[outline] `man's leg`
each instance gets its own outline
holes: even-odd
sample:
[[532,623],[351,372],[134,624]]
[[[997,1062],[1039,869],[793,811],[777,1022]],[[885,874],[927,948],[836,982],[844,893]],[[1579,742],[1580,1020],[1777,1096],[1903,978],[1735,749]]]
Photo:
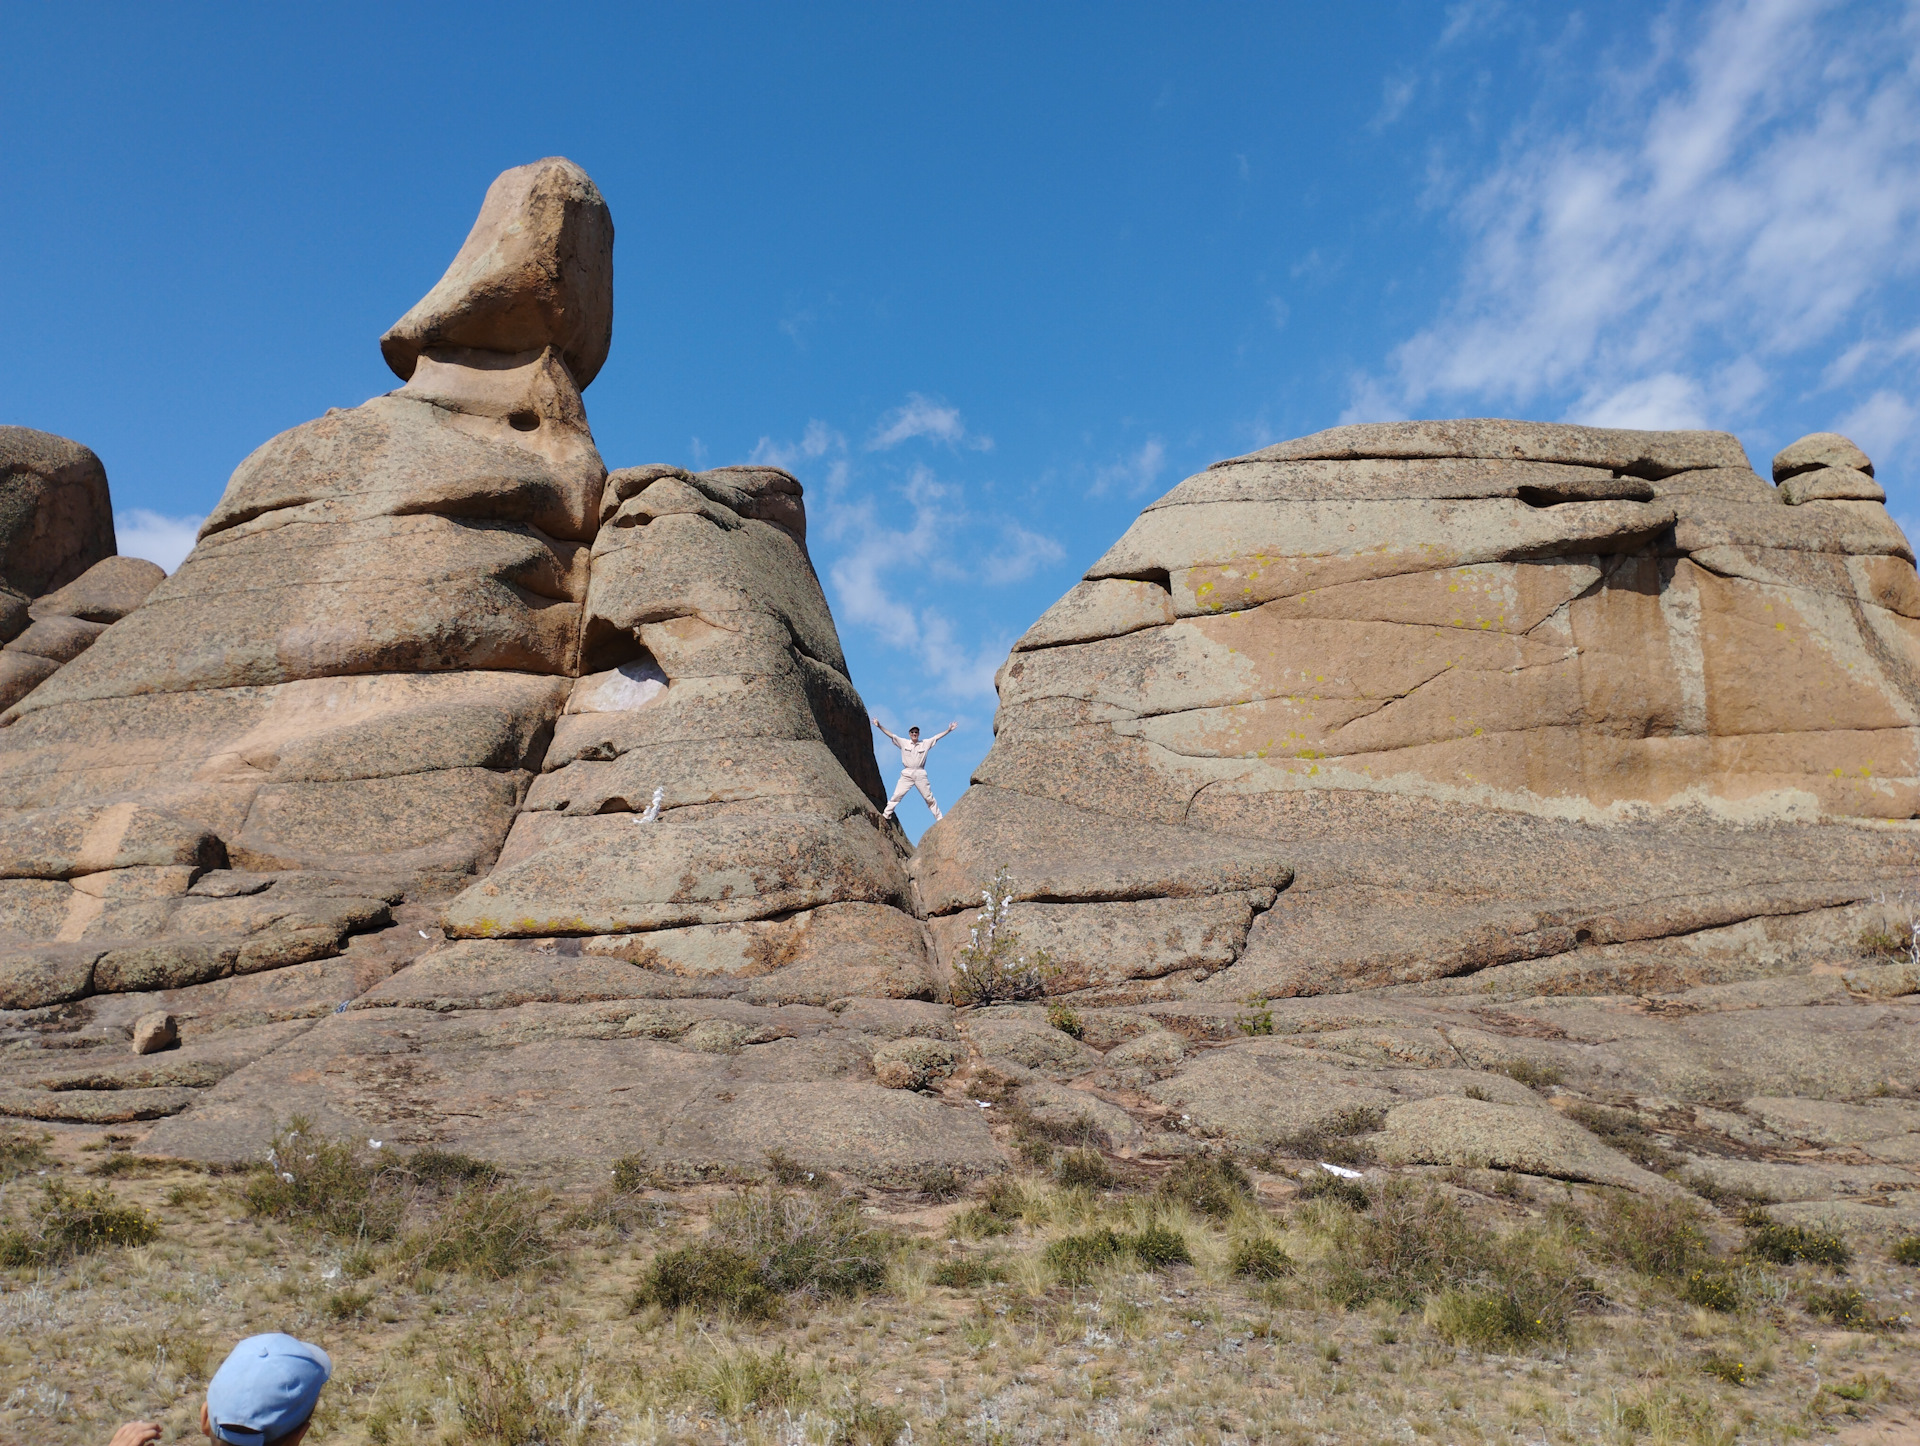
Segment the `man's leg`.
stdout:
[[[918,770],[913,778],[914,785],[929,807],[936,822],[941,820],[943,815],[934,797],[927,774],[922,770]],[[903,774],[903,792],[906,779]]]
[[896,808],[913,786],[913,780],[908,772],[903,771],[883,813],[883,818],[893,816]]

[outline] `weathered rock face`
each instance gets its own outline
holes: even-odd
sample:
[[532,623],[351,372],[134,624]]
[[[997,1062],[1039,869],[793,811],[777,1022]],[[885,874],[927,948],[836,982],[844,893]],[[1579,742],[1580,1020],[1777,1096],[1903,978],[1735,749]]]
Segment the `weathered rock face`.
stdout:
[[[1802,440],[1775,461],[1776,489],[1754,476],[1732,437],[1460,421],[1342,428],[1209,468],[1159,501],[1020,642],[1001,673],[996,742],[969,791],[922,842],[914,877],[943,966],[964,946],[979,883],[1004,865],[1016,880],[1011,924],[1056,961],[1049,992],[1071,996],[1098,1055],[1009,1013],[970,1026],[974,1046],[999,1069],[1073,1080],[1078,1092],[1154,1101],[1181,1133],[1299,1158],[1344,1133],[1391,1165],[1500,1168],[1658,1192],[1693,1174],[1829,1212],[1870,1204],[1864,1219],[1920,1219],[1908,1115],[1838,1102],[1904,1089],[1920,1064],[1912,966],[1863,964],[1863,943],[1907,938],[1911,913],[1896,905],[1920,864],[1920,655],[1913,560],[1857,447],[1829,434]],[[1856,1127],[1874,1134],[1872,1170],[1790,1163],[1793,1137]],[[1603,1140],[1581,1124],[1595,1099],[1625,1121]]]
[[[1735,439],[1716,433],[1637,433],[1500,421],[1345,427],[1214,466],[1160,500],[1020,642],[1002,672],[996,744],[948,821],[927,836],[916,869],[923,900],[949,958],[976,879],[1008,861],[1071,986],[1107,988],[1112,997],[1294,995],[1444,978],[1523,960],[1583,961],[1603,945],[1654,955],[1680,935],[1854,905],[1910,875],[1917,853],[1910,820],[1920,808],[1920,592],[1907,542],[1868,489],[1867,462],[1845,439],[1812,437],[1781,454],[1784,484],[1843,470],[1857,480],[1796,503],[1752,474]],[[1211,852],[1226,861],[1197,886],[1173,869],[1114,888],[1120,870]],[[1102,857],[1115,828],[1164,831],[1168,844],[1115,849],[1128,863]]]
[[0,645],[0,711],[10,707],[87,649],[106,627],[136,606],[165,574],[149,561],[117,557],[107,476],[91,450],[63,438],[18,427],[0,427]]
[[[877,1083],[869,1060],[880,1043],[916,1028],[882,1011],[843,1021],[847,999],[931,997],[934,987],[898,825],[886,823],[865,717],[809,557],[799,483],[773,468],[605,472],[579,394],[606,356],[611,322],[611,221],[590,179],[553,159],[501,176],[447,277],[382,340],[402,388],[275,437],[240,465],[187,562],[141,601],[99,567],[36,604],[23,639],[49,667],[0,720],[0,1002],[0,1112],[86,1122],[166,1118],[150,1145],[212,1158],[245,1157],[292,1107],[411,1142],[440,1138],[556,1161],[599,1146],[699,1155],[694,1171],[757,1162],[784,1131],[817,1132],[852,1169],[886,1179],[926,1167],[983,1169],[984,1127]],[[508,1097],[572,1074],[585,1111],[571,1136],[533,1119],[516,1139],[468,1131],[476,1100]],[[129,1055],[128,1030],[159,1010],[177,1021],[178,1048]],[[63,1072],[40,1047],[113,1049],[114,1066]],[[253,1080],[308,1079],[299,1100]]]

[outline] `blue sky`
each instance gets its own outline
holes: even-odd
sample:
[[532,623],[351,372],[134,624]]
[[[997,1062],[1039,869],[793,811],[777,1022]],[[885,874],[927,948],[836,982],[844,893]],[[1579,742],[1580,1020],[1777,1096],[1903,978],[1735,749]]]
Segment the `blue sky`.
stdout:
[[1810,429],[1846,430],[1873,454],[1897,515],[1920,516],[1910,463],[1920,451],[1920,4],[1745,0],[1670,6],[1468,3],[928,5],[9,7],[0,63],[0,418],[81,439],[106,460],[126,549],[170,564],[241,458],[273,433],[392,387],[375,339],[439,277],[498,170],[551,153],[569,155],[597,178],[617,226],[615,347],[586,404],[609,465],[780,460],[806,483],[814,550],[861,691],[892,725],[962,726],[933,756],[935,788],[949,805],[991,742],[992,674],[1011,642],[1155,496],[1209,461],[1346,420],[1487,414],[1736,431],[1757,463]]

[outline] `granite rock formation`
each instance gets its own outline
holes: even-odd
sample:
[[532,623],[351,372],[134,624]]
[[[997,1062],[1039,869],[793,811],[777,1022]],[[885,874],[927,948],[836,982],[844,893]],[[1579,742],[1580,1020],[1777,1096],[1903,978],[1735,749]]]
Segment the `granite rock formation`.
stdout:
[[[1197,1131],[1261,1150],[1378,1110],[1383,1155],[1438,1164],[1494,1164],[1642,1186],[1630,1165],[1555,1116],[1521,1127],[1507,1110],[1548,1108],[1533,1090],[1489,1092],[1485,1072],[1537,1061],[1579,1091],[1688,1108],[1753,1096],[1794,1096],[1807,1108],[1909,1085],[1920,1071],[1911,966],[1864,967],[1860,940],[1906,937],[1920,834],[1920,583],[1865,456],[1846,439],[1820,433],[1783,451],[1768,485],[1727,434],[1626,432],[1495,420],[1343,427],[1215,465],[1162,497],[1019,642],[1002,671],[995,743],[969,790],[921,843],[914,877],[943,966],[965,945],[978,880],[1004,864],[1016,879],[1015,924],[1058,965],[1052,984],[1111,1046],[1100,1060],[1055,1061],[1054,1077],[1142,1091]],[[1875,1189],[1920,1186],[1896,1168]]]
[[[622,1155],[684,1180],[761,1175],[772,1151],[885,1188],[946,1187],[1005,1167],[1010,1124],[1150,1161],[1221,1147],[1298,1167],[1342,1135],[1392,1169],[1503,1169],[1659,1194],[1690,1186],[1773,1196],[1784,1215],[1920,1226],[1920,894],[1920,578],[1864,453],[1832,433],[1795,442],[1762,481],[1732,437],[1477,421],[1344,427],[1214,466],[1158,501],[1020,641],[1002,671],[996,741],[970,789],[913,854],[883,803],[866,717],[809,556],[801,486],[772,467],[605,469],[581,400],[611,343],[613,223],[580,168],[554,158],[500,176],[449,272],[380,342],[402,387],[274,438],[242,463],[177,574],[115,557],[104,473],[84,447],[19,429],[0,429],[5,708],[0,714],[0,1113],[70,1129],[146,1129],[141,1149],[221,1162],[254,1159],[294,1113],[322,1129],[593,1177]],[[954,1010],[944,997],[982,885],[1004,867],[1016,882],[1011,925],[1049,955],[1052,1001]]]
[[108,484],[103,467],[91,450],[66,439],[20,427],[0,426],[0,691],[0,710],[9,707],[89,647],[105,628],[136,606],[165,574],[153,563],[117,556]]
[[[0,717],[0,999],[6,1018],[0,1112],[60,1122],[160,1121],[147,1146],[207,1158],[247,1158],[292,1111],[408,1144],[443,1138],[508,1157],[583,1160],[603,1150],[658,1153],[689,1172],[756,1165],[772,1143],[816,1137],[821,1156],[881,1179],[935,1167],[977,1172],[995,1155],[979,1123],[875,1082],[868,1059],[885,1040],[942,1031],[923,930],[912,910],[904,835],[887,821],[864,715],[807,552],[801,487],[777,469],[644,467],[607,474],[580,396],[607,356],[611,325],[612,221],[591,179],[553,158],[502,175],[447,276],[382,339],[401,388],[274,437],[240,465],[183,566]],[[158,1010],[177,1020],[178,1046],[128,1054],[129,1030]],[[565,1093],[569,1131],[512,1101]],[[61,618],[89,629],[99,607],[67,600]],[[489,1098],[518,1120],[484,1119]]]

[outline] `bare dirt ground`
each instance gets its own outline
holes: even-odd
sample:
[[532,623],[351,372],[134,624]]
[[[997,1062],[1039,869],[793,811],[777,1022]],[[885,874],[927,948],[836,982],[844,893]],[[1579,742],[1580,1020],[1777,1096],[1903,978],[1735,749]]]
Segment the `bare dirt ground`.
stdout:
[[[154,1238],[0,1270],[0,1439],[101,1445],[124,1418],[159,1420],[166,1441],[194,1440],[205,1380],[237,1337],[280,1329],[324,1345],[337,1364],[309,1441],[335,1443],[819,1442],[1920,1442],[1920,1356],[1908,1331],[1920,1270],[1893,1262],[1889,1241],[1854,1238],[1846,1269],[1754,1259],[1731,1208],[1701,1220],[1729,1309],[1687,1304],[1687,1276],[1635,1270],[1602,1247],[1605,1192],[1489,1172],[1411,1172],[1416,1233],[1444,1216],[1486,1282],[1504,1254],[1536,1262],[1509,1298],[1562,1318],[1501,1321],[1475,1313],[1494,1296],[1435,1287],[1424,1300],[1393,1297],[1392,1280],[1413,1279],[1360,1200],[1302,1196],[1313,1162],[1269,1162],[1227,1206],[1182,1198],[1140,1175],[1078,1183],[1064,1154],[1029,1149],[1017,1186],[942,1201],[859,1192],[779,1161],[792,1193],[759,1189],[758,1200],[811,1202],[858,1236],[884,1275],[854,1295],[802,1291],[774,1299],[768,1319],[710,1304],[663,1305],[661,1253],[709,1243],[746,1186],[554,1188],[540,1179],[477,1176],[458,1197],[415,1196],[385,1244],[271,1198],[275,1176],[216,1174],[141,1158],[136,1135],[13,1130],[0,1214],[24,1228],[45,1205],[48,1180],[109,1189],[116,1203],[148,1211]],[[1142,1240],[1175,1236],[1192,1260],[1145,1268]],[[1852,1329],[1809,1313],[1840,1298]]]

